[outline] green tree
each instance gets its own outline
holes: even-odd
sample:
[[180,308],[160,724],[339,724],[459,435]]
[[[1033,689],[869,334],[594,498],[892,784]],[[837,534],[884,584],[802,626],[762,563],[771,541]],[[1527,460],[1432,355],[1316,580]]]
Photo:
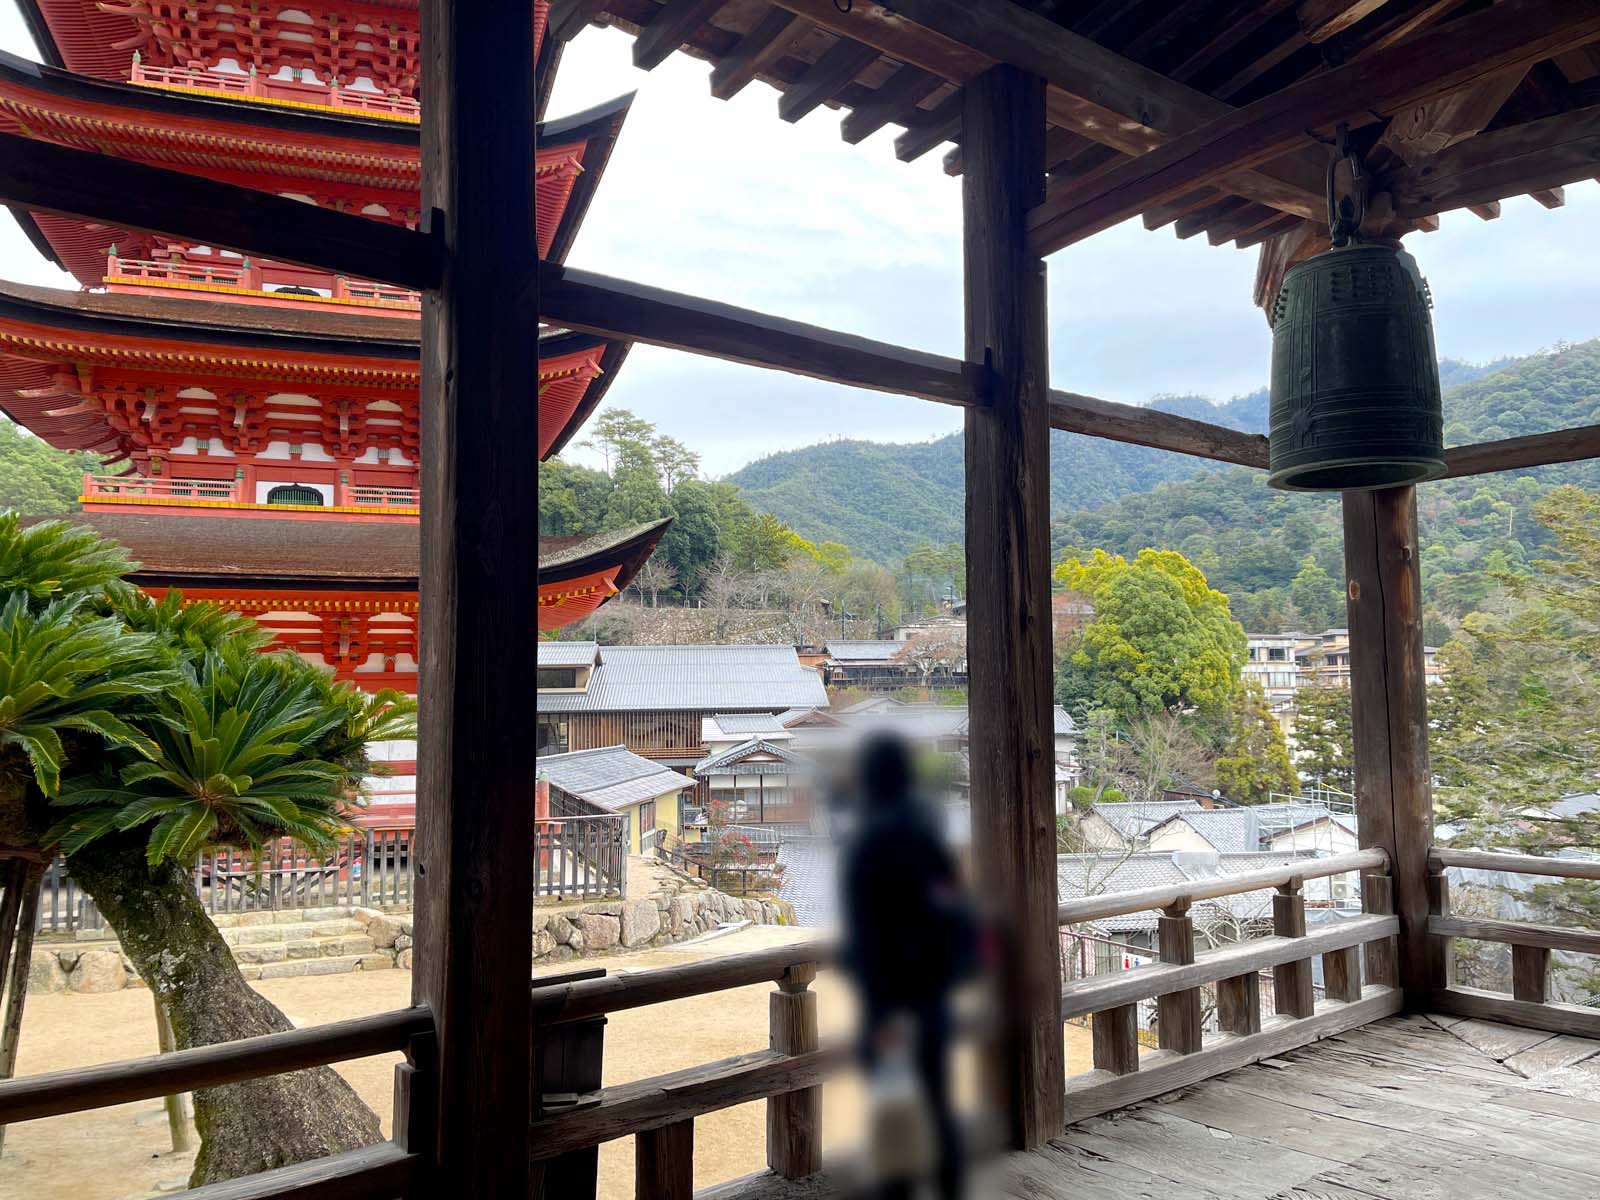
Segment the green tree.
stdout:
[[1238,804],[1266,803],[1272,793],[1291,793],[1295,791],[1295,776],[1282,730],[1272,712],[1264,691],[1256,680],[1246,680],[1236,696],[1231,714],[1226,745],[1214,764],[1218,785],[1224,796]]
[[579,536],[603,531],[615,483],[606,473],[552,459],[538,465],[539,533],[543,536]]
[[81,490],[83,472],[93,468],[93,459],[56,449],[4,417],[0,417],[0,510],[13,509],[22,513],[42,515],[60,514],[71,510]]
[[1351,691],[1346,687],[1312,685],[1298,689],[1295,695],[1294,735],[1300,776],[1308,786],[1354,792],[1351,720]]
[[[254,621],[208,604],[183,607],[175,593],[158,602],[121,582],[130,565],[123,551],[81,526],[51,521],[25,529],[9,514],[0,517],[0,843],[66,852],[68,868],[116,930],[123,949],[168,1015],[182,1050],[291,1029],[289,1020],[246,982],[195,892],[192,857],[199,848],[228,845],[254,852],[281,835],[323,846],[346,825],[343,810],[369,766],[364,748],[369,740],[415,736],[413,702],[393,694],[367,697],[291,652],[259,653],[269,638]],[[197,1186],[373,1144],[382,1137],[378,1119],[336,1072],[318,1068],[195,1092],[195,1120],[202,1142],[190,1182]]]
[[1069,558],[1054,572],[1057,582],[1088,599],[1096,614],[1068,643],[1058,680],[1058,699],[1067,704],[1087,698],[1130,724],[1141,715],[1193,709],[1206,716],[1225,713],[1235,693],[1247,650],[1246,634],[1229,612],[1227,597],[1209,586],[1204,575],[1178,552],[1145,549],[1131,562],[1096,549],[1088,560]]
[[[1557,807],[1564,795],[1600,789],[1600,725],[1594,718],[1595,679],[1600,678],[1600,495],[1568,485],[1554,489],[1534,506],[1534,519],[1554,540],[1554,554],[1534,562],[1532,575],[1504,574],[1498,581],[1506,593],[1495,609],[1470,615],[1442,653],[1444,677],[1430,710],[1436,807],[1458,842],[1538,853],[1600,846],[1600,815]],[[1551,923],[1588,925],[1596,914],[1592,887],[1572,880],[1540,885],[1525,895],[1537,918]],[[1600,993],[1600,972],[1588,966],[1575,972],[1577,987],[1586,994]]]
[[656,556],[670,563],[675,573],[679,588],[686,602],[698,598],[704,573],[721,553],[723,537],[721,521],[722,508],[713,486],[696,479],[684,479],[673,489],[669,499],[673,522],[664,535]]
[[730,549],[735,567],[743,571],[770,571],[783,567],[798,551],[798,538],[791,529],[776,517],[768,513],[761,513],[739,523],[732,532]]
[[663,488],[670,494],[682,483],[694,479],[700,467],[700,456],[674,437],[662,435],[655,437],[651,445],[654,460],[660,473]]
[[1316,630],[1322,630],[1341,624],[1339,617],[1342,606],[1342,596],[1338,585],[1331,575],[1320,566],[1314,556],[1306,555],[1290,586],[1290,598],[1301,616]]
[[626,409],[606,408],[596,415],[590,427],[590,435],[581,445],[599,450],[604,457],[607,474],[611,473],[626,453],[632,452],[635,457],[653,464],[656,440],[655,425]]

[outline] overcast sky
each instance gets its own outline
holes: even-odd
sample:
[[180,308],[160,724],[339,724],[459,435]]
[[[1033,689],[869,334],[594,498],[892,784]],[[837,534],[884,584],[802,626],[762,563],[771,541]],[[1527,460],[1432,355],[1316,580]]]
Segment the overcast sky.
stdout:
[[[678,53],[649,74],[632,69],[627,36],[591,27],[567,47],[548,115],[563,116],[633,88],[639,93],[569,261],[572,265],[952,356],[961,354],[959,181],[943,174],[939,149],[908,165],[893,157],[893,126],[852,147],[838,138],[839,113],[821,107],[794,126],[776,119],[776,92],[757,82],[728,103],[709,96],[707,64]],[[1146,231],[1135,220],[1050,257],[1051,384],[1123,402],[1141,403],[1162,392],[1196,392],[1223,400],[1265,384],[1269,331],[1250,298],[1257,254]],[[1441,232],[1407,238],[1433,287],[1437,343],[1442,354],[1480,361],[1600,335],[1600,279],[1584,231],[1598,227],[1600,185],[1569,187],[1566,208],[1551,212],[1524,198],[1506,202],[1502,218],[1486,223],[1464,212],[1445,214]],[[957,410],[642,346],[634,348],[607,401],[631,409],[702,453],[706,472],[723,475],[762,455],[839,436],[913,442],[959,429]],[[43,261],[8,215],[0,216],[0,275],[12,280],[71,287],[69,278]],[[0,47],[37,58],[12,0],[0,0]]]

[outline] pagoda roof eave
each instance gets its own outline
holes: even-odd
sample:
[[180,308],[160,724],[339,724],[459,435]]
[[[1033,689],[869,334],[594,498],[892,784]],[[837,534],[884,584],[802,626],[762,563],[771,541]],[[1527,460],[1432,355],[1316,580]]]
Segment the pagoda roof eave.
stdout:
[[653,551],[673,520],[668,517],[615,531],[571,538],[539,538],[539,576],[541,589],[548,584],[557,584],[587,575],[616,563],[623,566],[616,579],[617,590],[623,590]]
[[599,406],[628,354],[631,344],[567,330],[549,330],[541,333],[539,346],[541,359],[549,359],[597,345],[604,345],[605,349],[600,359],[600,374],[588,382],[582,399],[541,457],[541,462],[558,455]]

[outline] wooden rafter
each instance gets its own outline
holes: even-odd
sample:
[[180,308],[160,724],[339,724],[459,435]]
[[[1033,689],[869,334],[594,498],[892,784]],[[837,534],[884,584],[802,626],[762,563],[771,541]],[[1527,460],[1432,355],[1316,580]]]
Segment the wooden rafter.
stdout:
[[1499,71],[1529,63],[1600,37],[1600,0],[1507,0],[1496,6],[1280,90],[1155,151],[1053,195],[1030,218],[1034,248],[1045,254],[1098,232],[1168,198],[1277,157],[1300,142],[1307,132],[1373,113],[1389,113],[1449,93]]
[[1593,177],[1600,152],[1600,106],[1592,106],[1481,134],[1462,141],[1421,162],[1378,175],[1372,189],[1390,194],[1396,213],[1403,217],[1427,216],[1462,207],[1478,209],[1516,195],[1548,191]]

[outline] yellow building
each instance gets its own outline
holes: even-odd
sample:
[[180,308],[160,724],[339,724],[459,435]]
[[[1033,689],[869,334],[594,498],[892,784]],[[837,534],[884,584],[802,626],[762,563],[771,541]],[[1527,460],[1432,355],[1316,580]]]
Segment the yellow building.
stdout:
[[627,819],[629,852],[636,855],[662,844],[676,844],[680,839],[680,795],[695,785],[694,779],[629,751],[624,745],[612,746],[537,757],[538,780],[549,785],[549,810],[537,815],[554,819],[611,815]]

